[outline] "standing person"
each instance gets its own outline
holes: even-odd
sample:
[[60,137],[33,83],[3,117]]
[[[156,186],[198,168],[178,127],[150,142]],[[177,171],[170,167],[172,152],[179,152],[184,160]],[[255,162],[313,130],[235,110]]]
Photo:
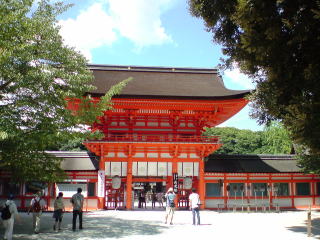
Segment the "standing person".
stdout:
[[158,192],[160,193],[157,193],[157,200],[159,204],[159,207],[163,207],[163,198],[164,196],[162,192]]
[[189,196],[189,205],[192,212],[193,220],[193,225],[195,225],[195,215],[197,215],[197,225],[200,225],[200,214],[199,212],[200,198],[198,193],[196,193],[196,188],[195,190],[193,187],[192,192]]
[[174,223],[172,223],[175,207],[175,203],[174,201],[176,197],[175,193],[173,192],[173,188],[170,187],[165,195],[166,199],[166,211],[165,220],[165,224],[167,224],[168,216],[169,218],[171,226]]
[[155,205],[157,201],[157,196],[155,191],[153,189],[151,196],[152,204],[152,208],[155,208]]
[[10,194],[7,200],[2,207],[2,214],[1,216],[5,230],[4,237],[4,239],[8,240],[12,240],[13,231],[14,221],[15,217],[19,222],[20,219],[18,214],[17,207],[13,200],[13,195]]
[[63,214],[64,210],[65,212],[65,207],[63,201],[63,193],[61,192],[59,192],[58,196],[54,202],[54,209],[53,218],[55,218],[55,222],[53,226],[53,230],[55,231],[57,230],[61,230],[61,225]]
[[40,224],[42,212],[45,208],[45,203],[43,199],[42,200],[42,196],[41,192],[38,192],[32,200],[31,200],[29,209],[28,212],[28,216],[31,210],[32,211],[33,219],[33,229],[35,234],[38,234],[40,230]]
[[82,190],[83,189],[79,188],[77,189],[77,193],[72,196],[71,201],[71,202],[73,206],[73,215],[72,226],[72,230],[75,231],[76,227],[76,221],[78,214],[79,216],[79,229],[83,229],[82,222],[82,215],[83,210],[84,196],[81,194]]

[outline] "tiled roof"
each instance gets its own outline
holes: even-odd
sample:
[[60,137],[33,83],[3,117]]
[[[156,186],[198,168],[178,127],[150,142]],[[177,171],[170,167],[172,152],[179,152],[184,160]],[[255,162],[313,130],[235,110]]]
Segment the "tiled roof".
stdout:
[[214,172],[237,173],[272,173],[295,172],[299,172],[302,170],[298,166],[298,161],[295,157],[295,155],[228,155],[216,154],[212,154],[206,159],[205,166],[205,172]]
[[106,93],[110,87],[123,80],[132,77],[133,79],[122,91],[118,97],[153,98],[194,99],[228,99],[241,98],[250,92],[247,90],[231,90],[226,88],[216,69],[190,68],[177,68],[155,67],[121,66],[105,65],[88,65],[88,68],[92,70],[94,75],[93,85],[94,85],[98,88],[89,93],[95,96],[100,96]]
[[70,170],[84,171],[87,170],[98,170],[99,165],[99,161],[97,156],[95,156],[92,154],[85,151],[80,152],[64,151],[48,151],[47,153],[55,155],[56,157],[63,158],[63,160],[61,164],[62,169],[67,171]]

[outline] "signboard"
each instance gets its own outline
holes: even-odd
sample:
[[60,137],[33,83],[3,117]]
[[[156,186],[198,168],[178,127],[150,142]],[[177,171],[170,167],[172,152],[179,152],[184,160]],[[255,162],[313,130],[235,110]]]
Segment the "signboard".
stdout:
[[98,197],[104,197],[105,195],[105,171],[103,170],[99,170],[98,173],[98,190],[97,188],[98,192]]
[[178,173],[173,173],[173,190],[176,194],[178,191]]

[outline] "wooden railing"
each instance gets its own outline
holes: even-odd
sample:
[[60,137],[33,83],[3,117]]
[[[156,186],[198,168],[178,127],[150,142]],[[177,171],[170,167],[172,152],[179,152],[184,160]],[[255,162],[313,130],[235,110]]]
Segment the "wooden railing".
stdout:
[[171,142],[188,142],[192,143],[197,142],[209,143],[213,143],[217,144],[220,143],[219,138],[218,136],[199,136],[189,135],[191,136],[177,135],[172,136],[170,135],[131,135],[125,134],[127,135],[114,135],[108,136],[101,140],[104,140],[102,141],[119,142]]

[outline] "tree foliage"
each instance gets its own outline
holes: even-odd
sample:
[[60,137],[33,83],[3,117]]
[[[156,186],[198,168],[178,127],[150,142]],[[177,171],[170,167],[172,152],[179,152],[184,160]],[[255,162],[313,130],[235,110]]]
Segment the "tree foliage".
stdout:
[[48,155],[45,150],[67,139],[85,136],[81,133],[74,133],[75,129],[83,129],[83,124],[89,124],[96,120],[97,115],[111,107],[109,101],[113,95],[119,93],[121,89],[129,80],[122,82],[111,89],[100,103],[92,105],[89,98],[82,103],[82,110],[89,114],[75,114],[68,109],[66,99],[81,98],[94,87],[90,83],[93,78],[92,74],[87,68],[87,61],[81,54],[70,47],[64,45],[59,32],[56,16],[64,11],[69,7],[61,3],[52,4],[45,0],[40,1],[26,0],[0,0],[0,132],[0,168],[14,173],[13,177],[18,181],[40,180],[45,181],[56,181],[61,178],[63,172],[60,167],[60,159]]
[[262,153],[261,149],[263,146],[262,136],[261,132],[256,132],[249,130],[241,130],[236,128],[230,127],[218,127],[214,128],[206,128],[205,135],[219,136],[223,146],[214,153],[221,154],[257,154]]
[[274,122],[269,126],[262,131],[243,130],[231,127],[225,127],[207,128],[204,135],[219,136],[223,144],[224,145],[215,152],[217,154],[290,154],[292,149],[292,142],[287,131],[278,123]]
[[320,49],[320,0],[301,0],[297,1],[287,0],[255,0],[241,0],[237,1],[231,0],[220,1],[206,0],[189,0],[190,11],[194,16],[204,18],[208,31],[212,32],[214,41],[223,45],[223,51],[226,56],[223,67],[231,67],[235,64],[245,73],[249,74],[254,80],[256,84],[256,90],[251,97],[253,109],[252,116],[258,119],[259,123],[268,123],[273,120],[281,121],[294,139],[296,143],[308,149],[304,166],[309,166],[308,171],[313,170],[320,173],[320,86],[319,82],[320,70],[320,56],[318,49]]
[[262,133],[262,136],[265,148],[265,153],[276,154],[287,153],[285,154],[294,153],[293,144],[293,143],[290,137],[289,132],[278,122],[274,121],[266,127]]

